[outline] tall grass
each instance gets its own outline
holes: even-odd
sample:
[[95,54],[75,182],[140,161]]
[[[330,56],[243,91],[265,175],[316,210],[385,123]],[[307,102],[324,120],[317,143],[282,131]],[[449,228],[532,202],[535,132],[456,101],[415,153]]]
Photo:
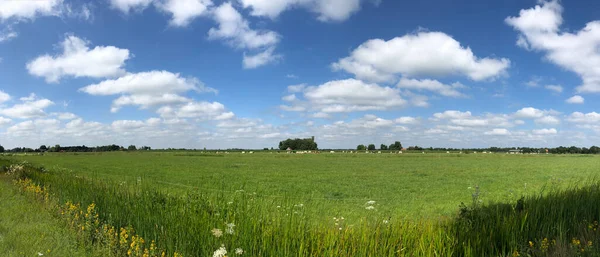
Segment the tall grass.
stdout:
[[251,192],[239,191],[233,194],[206,194],[190,192],[184,195],[173,195],[139,181],[135,184],[121,184],[62,173],[58,174],[30,167],[24,170],[21,175],[48,189],[55,198],[62,202],[70,201],[79,203],[83,206],[94,203],[102,220],[116,227],[132,226],[138,234],[147,240],[155,240],[159,248],[182,253],[186,256],[210,256],[223,245],[232,257],[238,247],[243,252],[243,256],[597,256],[600,252],[600,230],[597,222],[600,218],[600,183],[592,182],[584,186],[556,190],[543,194],[528,196],[514,203],[503,203],[480,205],[476,194],[471,204],[462,206],[453,218],[406,220],[375,215],[364,207],[364,214],[360,218],[330,217],[327,223],[305,215],[306,207],[290,199],[277,200],[263,198]]

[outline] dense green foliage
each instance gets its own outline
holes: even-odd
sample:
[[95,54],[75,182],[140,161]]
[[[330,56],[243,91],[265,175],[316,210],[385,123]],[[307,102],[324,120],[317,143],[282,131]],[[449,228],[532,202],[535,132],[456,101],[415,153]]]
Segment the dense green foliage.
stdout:
[[294,150],[317,150],[318,148],[317,144],[314,140],[314,139],[310,138],[302,139],[297,138],[293,139],[288,139],[280,142],[279,145],[279,149],[282,150],[287,150],[288,148]]

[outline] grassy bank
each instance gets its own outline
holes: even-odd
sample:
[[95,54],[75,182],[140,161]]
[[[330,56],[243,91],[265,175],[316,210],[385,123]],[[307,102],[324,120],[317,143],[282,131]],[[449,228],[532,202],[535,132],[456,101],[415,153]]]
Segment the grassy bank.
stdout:
[[12,257],[29,256],[103,256],[98,252],[81,246],[76,239],[76,235],[65,227],[65,223],[50,213],[38,202],[20,193],[14,186],[9,176],[0,173],[0,256]]

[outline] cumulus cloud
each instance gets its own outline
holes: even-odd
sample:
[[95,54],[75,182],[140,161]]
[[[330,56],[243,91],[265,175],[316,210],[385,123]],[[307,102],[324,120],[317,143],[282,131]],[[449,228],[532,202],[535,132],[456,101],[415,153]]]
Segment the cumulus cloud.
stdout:
[[11,96],[8,94],[1,90],[0,91],[0,104],[1,104],[11,99]]
[[354,79],[341,80],[331,81],[321,85],[308,87],[304,91],[304,98],[308,101],[310,106],[314,106],[322,112],[327,113],[345,112],[396,109],[405,106],[407,102],[400,96],[400,92],[396,89],[388,87],[382,87],[376,84],[370,84]]
[[510,131],[506,129],[502,128],[497,128],[490,131],[484,132],[485,135],[489,135],[500,136],[510,135]]
[[206,86],[196,78],[184,78],[178,73],[173,73],[166,71],[148,71],[150,72],[130,73],[117,79],[106,80],[96,84],[89,85],[78,90],[93,95],[121,95],[119,98],[113,101],[112,110],[114,112],[118,111],[121,107],[129,105],[139,106],[145,108],[156,106],[190,102],[191,100],[178,94],[189,91],[218,93],[215,89]]
[[553,128],[549,129],[542,129],[532,130],[532,133],[536,135],[553,135],[557,134],[557,130]]
[[61,8],[64,0],[55,0],[33,1],[15,1],[5,0],[0,2],[0,21],[5,21],[11,19],[21,20],[24,19],[28,20],[32,20],[39,16],[55,16],[60,14]]
[[211,0],[164,0],[160,1],[155,1],[157,8],[172,15],[170,22],[171,26],[183,27],[187,26],[191,21],[197,17],[204,15],[208,13],[208,8],[212,6],[213,4]]
[[573,104],[583,104],[584,102],[584,98],[582,96],[578,95],[575,95],[565,100],[566,103]]
[[558,93],[562,93],[563,89],[563,87],[559,85],[547,85],[546,84],[545,89]]
[[127,13],[131,11],[136,11],[136,10],[140,11],[144,9],[149,6],[152,2],[154,0],[110,0],[110,3],[111,7],[119,10],[125,13]]
[[402,117],[395,119],[395,122],[399,124],[417,124],[419,120],[413,117],[405,116],[403,117]]
[[530,119],[535,118],[540,118],[544,115],[544,111],[531,107],[527,107],[521,109],[516,112],[515,113],[515,117],[520,118],[526,118]]
[[543,117],[536,119],[535,118],[535,123],[541,124],[552,125],[556,125],[560,124],[560,119],[554,116],[543,116]]
[[53,102],[47,99],[39,99],[33,95],[33,98],[25,97],[27,98],[21,98],[21,103],[16,104],[10,107],[4,108],[0,106],[0,115],[8,116],[8,117],[20,119],[27,119],[43,117],[47,116],[44,110],[45,109],[55,104]]
[[282,58],[282,55],[274,53],[275,47],[271,47],[261,52],[254,55],[246,55],[246,53],[244,53],[243,58],[243,67],[246,69],[252,69],[271,63],[275,62]]
[[600,123],[600,114],[595,112],[585,113],[585,114],[581,112],[573,112],[572,114],[567,117],[567,121],[574,123],[583,124],[587,124]]
[[130,57],[129,49],[122,49],[112,46],[97,46],[92,49],[89,48],[90,42],[73,35],[67,35],[64,41],[59,44],[62,49],[62,53],[55,56],[43,55],[29,62],[26,66],[30,74],[45,78],[48,83],[55,83],[65,76],[98,78],[115,77],[125,74],[123,67],[125,63]]
[[218,24],[218,28],[211,28],[208,33],[208,38],[212,40],[223,40],[233,47],[240,49],[259,50],[260,53],[247,56],[244,53],[244,61],[243,63],[245,68],[255,68],[277,60],[281,57],[274,53],[274,49],[280,40],[280,35],[272,31],[264,30],[255,30],[250,28],[248,21],[244,19],[240,13],[234,8],[230,2],[226,2],[214,9],[213,14],[213,18]]
[[518,16],[505,18],[506,23],[511,26],[520,33],[517,41],[517,45],[525,49],[543,52],[546,54],[545,58],[551,62],[561,67],[574,72],[579,75],[583,83],[575,89],[581,93],[596,93],[600,92],[600,71],[596,67],[600,66],[600,53],[598,49],[600,46],[600,21],[592,21],[586,24],[584,28],[574,33],[563,31],[560,27],[563,23],[562,13],[563,9],[558,0],[543,1],[538,5],[529,9],[521,10]]
[[342,58],[337,62],[332,64],[333,70],[342,70],[354,74],[357,78],[377,82],[394,81],[399,74],[406,77],[421,76],[434,76],[438,77],[456,75],[465,76],[476,81],[495,78],[503,74],[510,65],[510,61],[505,58],[482,58],[475,56],[471,49],[463,46],[449,35],[441,32],[417,32],[419,33],[397,37],[387,41],[380,39],[372,39],[362,44],[351,53],[349,57]]
[[467,87],[458,82],[448,85],[442,83],[436,80],[426,79],[421,80],[413,79],[401,78],[397,85],[398,88],[416,90],[422,91],[424,90],[434,92],[444,96],[453,97],[464,97],[465,95],[457,90],[459,89],[463,89]]
[[6,126],[7,125],[13,122],[12,121],[12,120],[8,118],[2,117],[0,115],[0,127]]
[[359,11],[361,7],[361,2],[366,2],[363,0],[278,0],[274,1],[270,0],[239,0],[244,7],[245,8],[250,8],[252,16],[265,16],[274,19],[280,15],[284,11],[295,8],[303,8],[317,14],[317,19],[321,21],[343,21],[349,18],[353,14]]

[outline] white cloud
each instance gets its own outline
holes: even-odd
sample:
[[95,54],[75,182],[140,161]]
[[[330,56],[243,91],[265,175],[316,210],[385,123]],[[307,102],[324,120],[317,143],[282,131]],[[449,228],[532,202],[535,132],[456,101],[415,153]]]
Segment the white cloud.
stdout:
[[5,102],[10,100],[11,98],[11,96],[3,91],[1,89],[0,92],[0,104],[4,103]]
[[407,102],[400,95],[397,89],[386,87],[382,87],[376,84],[371,84],[365,83],[359,80],[351,79],[343,80],[331,81],[318,86],[307,87],[304,91],[304,98],[308,100],[309,104],[322,112],[328,113],[337,112],[345,112],[396,109],[405,106]]
[[244,52],[243,59],[243,67],[246,69],[253,69],[271,63],[276,62],[282,58],[282,55],[276,54],[274,54],[275,47],[270,47],[262,52],[261,52],[254,55],[248,55]]
[[110,0],[111,7],[119,10],[125,13],[132,11],[139,10],[137,11],[142,10],[149,6],[152,2],[154,0]]
[[535,123],[541,124],[552,125],[556,125],[560,124],[560,119],[554,116],[544,116],[535,120]]
[[274,19],[287,10],[298,7],[308,9],[308,10],[317,14],[317,19],[321,21],[343,21],[349,18],[353,14],[359,11],[361,7],[361,0],[239,0],[244,7],[245,8],[252,8],[251,14],[254,16],[265,16]]
[[184,78],[178,73],[173,73],[166,71],[148,71],[150,72],[131,73],[117,79],[107,80],[101,82],[97,84],[89,85],[78,90],[93,95],[113,95],[122,94],[119,98],[113,101],[112,111],[116,112],[122,107],[128,105],[134,105],[146,108],[161,105],[177,104],[190,102],[191,100],[178,94],[189,91],[218,93],[215,89],[206,86],[196,78]]
[[553,135],[557,134],[557,130],[553,128],[549,129],[542,129],[532,130],[532,133],[536,135]]
[[519,16],[506,18],[505,22],[511,26],[520,33],[518,40],[518,45],[528,50],[534,50],[544,52],[547,60],[561,67],[574,72],[579,75],[584,83],[576,88],[577,92],[586,93],[596,93],[600,92],[600,71],[596,67],[600,66],[600,52],[597,50],[600,46],[600,21],[592,21],[586,24],[584,28],[574,33],[563,31],[560,28],[563,22],[562,13],[563,9],[558,0],[551,1],[541,1],[541,4],[529,9],[520,10]]
[[14,1],[8,0],[0,1],[0,21],[5,21],[9,19],[14,19],[18,20],[25,19],[32,20],[39,16],[55,16],[60,14],[60,9],[62,6],[63,0],[45,0],[41,1],[29,0],[18,0]]
[[284,105],[280,105],[280,109],[285,110],[283,111],[297,112],[301,112],[306,110],[306,108],[302,106],[294,106]]
[[435,113],[433,116],[437,119],[457,119],[470,118],[472,115],[470,111],[463,112],[454,110],[448,110],[441,113]]
[[0,107],[0,114],[3,115],[14,118],[23,119],[29,119],[33,118],[44,117],[47,115],[44,110],[55,103],[47,99],[26,99],[26,101],[22,101],[22,103],[11,106],[12,107],[4,108]]
[[13,122],[12,121],[12,120],[8,118],[2,117],[0,115],[0,127],[6,126],[7,125]]
[[570,115],[569,115],[567,119],[569,122],[581,124],[587,124],[600,123],[600,113],[592,112],[584,114],[585,113],[578,112],[574,112]]
[[282,98],[283,101],[292,102],[296,100],[297,99],[295,94],[289,94],[291,95],[287,95],[283,97]]
[[211,0],[163,0],[161,1],[157,1],[156,4],[157,8],[171,14],[172,16],[170,23],[172,26],[183,27],[187,26],[192,20],[207,13],[208,12],[208,8],[212,6],[213,4]]
[[277,33],[270,31],[258,31],[250,28],[248,23],[237,10],[234,9],[231,3],[227,2],[218,7],[214,11],[214,17],[220,27],[216,28],[211,28],[208,33],[210,39],[223,39],[228,41],[232,45],[238,48],[247,49],[253,49],[275,45],[279,42],[279,36]]
[[78,118],[75,114],[67,112],[64,112],[60,113],[51,113],[52,116],[54,116],[58,117],[59,120],[70,120]]
[[342,70],[354,74],[358,78],[376,82],[393,81],[399,75],[410,77],[415,76],[440,76],[462,75],[476,81],[495,78],[503,74],[510,65],[510,61],[506,59],[484,58],[476,57],[469,47],[464,47],[457,41],[448,35],[441,32],[421,32],[414,34],[409,34],[386,41],[379,39],[372,39],[362,44],[352,52],[350,56],[341,59],[332,65],[334,70]]
[[563,89],[563,87],[559,85],[547,85],[544,87],[548,90],[553,91],[557,93],[562,93]]
[[194,118],[202,120],[222,120],[225,118],[231,118],[234,114],[227,112],[223,104],[216,102],[190,102],[180,106],[175,107],[165,106],[161,107],[157,112],[164,118]]
[[311,115],[311,117],[315,118],[319,118],[326,119],[331,117],[331,115],[327,113],[322,112],[318,112]]
[[500,136],[509,135],[511,134],[509,130],[502,128],[496,128],[490,131],[484,132],[485,135],[491,135]]
[[6,28],[0,31],[0,43],[5,42],[17,37],[18,35],[18,33],[13,30],[11,26],[7,26]]
[[565,102],[571,104],[583,104],[584,102],[584,98],[582,96],[578,95],[574,95],[574,96],[567,99],[566,100]]
[[417,124],[418,122],[418,120],[416,118],[412,117],[404,116],[406,117],[402,117],[395,119],[395,122],[399,124]]
[[282,57],[274,52],[275,46],[280,42],[280,35],[272,31],[264,30],[255,30],[250,28],[248,21],[244,19],[240,13],[234,8],[230,2],[226,2],[213,10],[213,17],[218,24],[218,28],[211,28],[208,33],[208,38],[212,40],[220,39],[225,41],[232,46],[239,49],[259,50],[260,53],[248,56],[244,53],[244,59],[243,64],[245,68],[255,68],[277,60]]
[[288,92],[292,93],[296,93],[301,92],[306,88],[306,84],[299,84],[297,85],[291,85],[287,87]]
[[462,97],[466,96],[456,89],[462,89],[467,87],[458,82],[448,85],[442,83],[436,80],[426,79],[421,80],[413,79],[401,78],[397,85],[398,88],[417,90],[425,90],[434,92],[444,96],[453,97]]
[[542,78],[537,76],[533,76],[530,80],[524,83],[526,86],[531,87],[538,87],[540,82],[541,82]]
[[544,111],[531,107],[527,107],[519,110],[515,113],[515,117],[520,118],[530,118],[528,119],[536,118],[540,118],[544,115]]
[[131,57],[128,49],[120,49],[113,46],[97,46],[92,49],[88,46],[90,43],[73,35],[68,35],[60,45],[62,49],[62,54],[56,56],[44,55],[39,57],[34,60],[27,63],[27,68],[30,74],[45,78],[48,83],[55,83],[65,76],[102,78],[107,77],[114,77],[122,75],[126,72],[123,68],[125,61]]

